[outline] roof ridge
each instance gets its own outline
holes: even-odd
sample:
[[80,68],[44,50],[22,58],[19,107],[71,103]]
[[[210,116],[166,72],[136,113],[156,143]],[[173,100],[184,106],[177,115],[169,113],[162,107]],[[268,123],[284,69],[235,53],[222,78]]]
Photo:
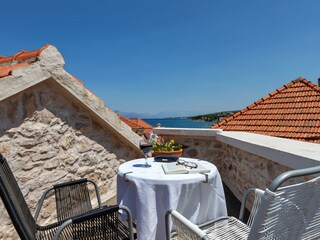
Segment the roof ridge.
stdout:
[[319,92],[320,92],[320,87],[312,82],[304,78],[300,77],[296,79],[291,82],[294,83],[302,82],[310,87],[315,90]]
[[266,101],[272,97],[273,97],[286,89],[290,88],[293,84],[300,82],[302,82],[306,84],[311,87],[320,92],[320,87],[314,84],[310,81],[302,77],[299,77],[294,80],[293,80],[279,88],[265,96],[260,99],[256,101],[252,104],[243,109],[238,112],[233,114],[227,118],[219,122],[212,126],[210,127],[213,128],[219,127],[233,119],[256,107],[258,105]]
[[35,58],[39,57],[39,56],[43,50],[47,48],[51,44],[47,44],[45,45],[39,49],[34,50],[30,51],[22,50],[13,55],[9,56],[0,56],[0,64],[8,64],[13,62],[14,61],[21,61],[21,62],[31,58]]
[[306,84],[310,87],[319,92],[320,92],[320,87],[312,82],[311,81],[307,81]]

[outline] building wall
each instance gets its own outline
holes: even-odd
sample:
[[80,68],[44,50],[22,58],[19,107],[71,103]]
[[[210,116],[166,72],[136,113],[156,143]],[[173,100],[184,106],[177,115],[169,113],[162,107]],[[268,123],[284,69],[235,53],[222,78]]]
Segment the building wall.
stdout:
[[[6,157],[24,195],[30,209],[33,213],[43,190],[54,184],[84,177],[96,180],[102,195],[102,200],[105,201],[110,197],[114,196],[116,189],[116,173],[119,166],[122,162],[136,158],[140,156],[140,152],[133,148],[127,143],[123,141],[112,131],[101,125],[96,118],[78,102],[73,101],[68,95],[64,94],[51,83],[46,81],[5,100],[0,103],[0,152]],[[0,239],[18,239],[2,202],[0,202],[0,212],[4,213],[0,218]],[[54,202],[47,201],[40,217],[39,221],[43,225],[55,218]]]

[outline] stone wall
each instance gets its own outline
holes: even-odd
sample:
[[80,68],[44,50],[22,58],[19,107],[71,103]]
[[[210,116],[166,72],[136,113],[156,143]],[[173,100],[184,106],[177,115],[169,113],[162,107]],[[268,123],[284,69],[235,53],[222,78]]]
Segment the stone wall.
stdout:
[[[0,152],[7,158],[30,209],[33,213],[43,190],[54,184],[84,177],[96,180],[102,195],[102,200],[106,201],[109,193],[112,197],[116,189],[116,173],[119,165],[123,162],[140,156],[140,152],[134,149],[130,145],[119,138],[110,130],[101,125],[98,120],[94,118],[92,114],[69,96],[56,89],[52,82],[46,81],[14,96],[0,102]],[[0,206],[1,218],[0,239],[18,239],[5,209],[1,201]],[[51,222],[54,217],[54,202],[47,201],[38,222],[44,224]]]

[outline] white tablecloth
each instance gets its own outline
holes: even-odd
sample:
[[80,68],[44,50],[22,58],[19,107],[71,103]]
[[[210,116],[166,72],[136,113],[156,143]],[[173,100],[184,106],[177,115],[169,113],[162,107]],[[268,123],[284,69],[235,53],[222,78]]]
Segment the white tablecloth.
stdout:
[[[185,174],[165,175],[159,162],[154,162],[153,158],[149,158],[147,162],[153,166],[149,168],[134,167],[135,164],[143,164],[145,159],[139,159],[126,162],[119,167],[117,182],[117,190],[118,204],[126,205],[132,211],[133,219],[137,220],[137,230],[138,240],[165,240],[165,214],[167,210],[172,209],[176,210],[194,223],[199,224],[218,217],[227,215],[224,192],[220,175],[216,167],[212,164],[206,161],[201,161],[201,165],[205,166],[211,170],[208,174],[208,182],[204,183],[206,177],[202,174]],[[197,162],[199,160],[187,158],[179,158],[189,161],[193,161]],[[126,182],[124,179],[124,173],[129,173],[125,175]]]

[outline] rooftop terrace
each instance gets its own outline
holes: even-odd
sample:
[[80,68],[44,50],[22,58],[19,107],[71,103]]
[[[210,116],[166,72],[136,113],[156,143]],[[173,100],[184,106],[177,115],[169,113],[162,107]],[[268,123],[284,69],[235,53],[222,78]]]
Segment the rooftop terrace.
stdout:
[[[29,207],[33,212],[43,190],[55,183],[85,177],[96,180],[101,191],[103,202],[112,201],[116,195],[116,176],[118,167],[122,163],[142,156],[138,146],[140,137],[127,125],[95,95],[86,88],[83,83],[64,70],[64,59],[55,47],[48,45],[40,49],[29,52],[21,52],[10,57],[0,57],[0,109],[3,114],[0,115],[0,151],[7,159],[23,191]],[[298,79],[223,122],[214,129],[184,129],[156,128],[152,130],[166,139],[172,139],[189,147],[184,150],[183,156],[202,159],[214,163],[217,167],[225,184],[237,199],[241,199],[243,192],[251,187],[266,188],[277,175],[290,169],[295,169],[319,165],[320,157],[319,144],[315,144],[319,134],[319,118],[308,117],[313,113],[318,116],[318,96],[314,96],[320,90],[305,79]],[[300,127],[309,131],[306,136],[311,142],[294,140],[302,137],[293,135],[292,139],[287,139],[276,136],[267,136],[243,129],[227,128],[238,121],[243,128],[245,123],[254,123],[248,120],[250,113],[257,118],[258,125],[268,117],[278,120],[283,116],[293,118],[282,122],[291,121],[305,125],[295,127],[294,132],[298,131]],[[275,109],[285,99],[281,97],[284,91],[293,95],[287,100],[296,103],[295,99],[308,99],[309,107],[305,107],[304,117],[311,120],[296,120],[300,113],[294,111],[297,107],[290,108],[291,114],[284,113],[285,105]],[[8,216],[1,216],[0,239],[15,238]],[[51,222],[54,203],[47,203],[44,213],[40,216],[42,221]],[[308,96],[294,95],[291,90],[298,85],[309,92]],[[262,114],[262,109],[280,111],[278,115],[270,112]],[[267,102],[271,103],[272,109],[263,105]],[[5,212],[1,204],[0,211]],[[312,102],[308,97],[313,96]],[[254,127],[249,124],[245,127]]]

